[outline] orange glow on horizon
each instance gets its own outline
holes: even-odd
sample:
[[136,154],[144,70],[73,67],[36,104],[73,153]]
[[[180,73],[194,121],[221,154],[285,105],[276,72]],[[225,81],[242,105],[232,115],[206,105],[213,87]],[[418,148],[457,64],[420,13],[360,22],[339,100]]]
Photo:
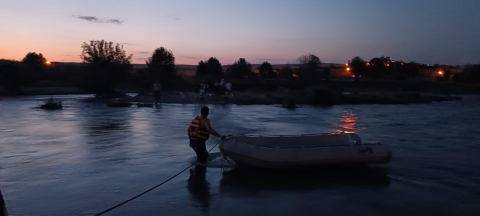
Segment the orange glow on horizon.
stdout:
[[345,70],[350,71],[351,69],[349,67]]
[[442,71],[438,71],[438,75],[442,76],[443,74],[443,72]]
[[51,62],[50,61],[46,61],[47,66],[48,65],[51,65]]

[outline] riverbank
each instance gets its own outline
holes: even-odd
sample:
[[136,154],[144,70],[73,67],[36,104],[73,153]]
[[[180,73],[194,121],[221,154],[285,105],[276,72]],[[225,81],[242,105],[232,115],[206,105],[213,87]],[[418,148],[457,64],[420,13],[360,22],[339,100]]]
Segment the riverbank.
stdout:
[[[314,105],[327,106],[347,104],[425,104],[435,102],[458,100],[463,98],[458,96],[436,95],[402,92],[392,93],[352,92],[337,94],[325,89],[319,89],[321,90],[307,91],[284,92],[264,93],[240,92],[233,92],[234,97],[230,98],[222,96],[217,96],[210,94],[203,98],[196,97],[193,93],[173,92],[164,93],[162,97],[162,103],[191,104],[227,104],[250,105],[283,105],[292,107],[304,105]],[[153,94],[139,94],[135,96],[126,96],[121,98],[121,102],[144,105],[153,104],[154,100]],[[92,97],[84,100],[88,102],[102,102],[106,103],[110,99]]]
[[[323,82],[312,84],[305,83],[293,80],[270,80],[266,79],[248,80],[232,80],[234,92],[234,97],[229,99],[211,94],[202,101],[192,93],[194,87],[202,81],[195,79],[169,81],[163,85],[164,90],[163,103],[175,103],[196,104],[200,103],[215,104],[283,104],[287,103],[294,104],[332,105],[345,104],[418,104],[462,99],[459,97],[450,95],[467,94],[480,94],[480,85],[450,82],[445,82],[422,80],[411,80],[401,81],[385,80],[381,81],[375,80],[364,80],[358,83],[344,80],[333,80],[329,82]],[[12,95],[52,95],[75,94],[86,94],[90,92],[64,84],[59,87],[41,86],[25,88]],[[150,90],[130,84],[122,84],[117,87],[116,92],[123,93],[139,92],[138,97],[125,97],[124,100],[136,103],[153,103],[153,96]],[[87,101],[106,102],[106,99],[96,99],[92,98]]]

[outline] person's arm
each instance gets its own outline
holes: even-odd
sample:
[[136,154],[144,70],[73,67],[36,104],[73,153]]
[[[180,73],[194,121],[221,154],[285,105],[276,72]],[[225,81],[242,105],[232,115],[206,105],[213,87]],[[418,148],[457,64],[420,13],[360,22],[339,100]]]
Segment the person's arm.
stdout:
[[212,128],[209,120],[207,120],[206,122],[205,120],[206,127],[211,134],[217,137],[223,137]]
[[191,139],[190,132],[191,126],[189,126],[187,130],[188,135],[189,139]]

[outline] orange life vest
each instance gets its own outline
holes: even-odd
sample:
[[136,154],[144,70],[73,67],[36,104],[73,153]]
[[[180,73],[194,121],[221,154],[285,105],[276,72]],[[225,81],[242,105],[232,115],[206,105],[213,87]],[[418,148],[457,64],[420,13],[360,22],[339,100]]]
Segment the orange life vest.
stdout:
[[202,118],[197,116],[192,122],[190,125],[189,130],[189,136],[193,138],[201,138],[207,140],[209,139],[210,132],[209,132],[207,128],[206,128],[201,124],[202,122]]

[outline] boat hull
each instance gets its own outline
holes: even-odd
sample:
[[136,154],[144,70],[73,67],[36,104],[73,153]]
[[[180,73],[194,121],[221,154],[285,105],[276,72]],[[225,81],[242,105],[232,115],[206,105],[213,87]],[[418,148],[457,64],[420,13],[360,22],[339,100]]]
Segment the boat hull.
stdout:
[[281,147],[257,145],[238,141],[234,138],[222,141],[220,148],[223,154],[230,158],[238,164],[262,168],[283,169],[312,167],[329,165],[350,164],[381,164],[389,162],[392,156],[391,148],[387,145],[379,143],[370,144],[344,145],[346,144],[339,145],[301,146],[301,143],[294,146],[283,146]]

